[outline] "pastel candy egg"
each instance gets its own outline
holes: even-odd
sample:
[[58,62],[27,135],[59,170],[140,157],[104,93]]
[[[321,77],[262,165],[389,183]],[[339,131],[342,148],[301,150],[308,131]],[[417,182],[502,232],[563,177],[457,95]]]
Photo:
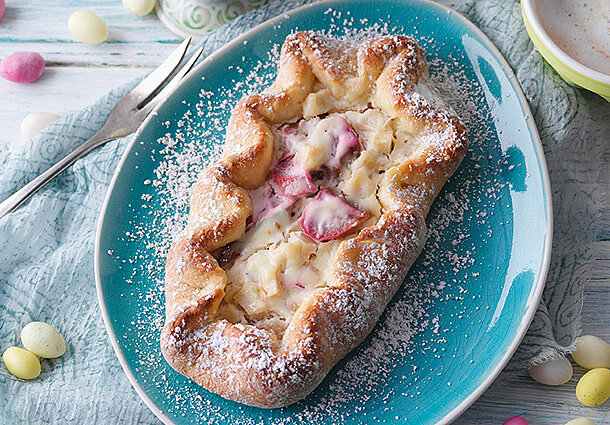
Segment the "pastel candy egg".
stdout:
[[68,27],[73,36],[80,41],[87,44],[98,44],[104,42],[108,36],[108,29],[104,21],[99,16],[89,11],[81,10],[73,13],[69,18],[68,23]]
[[153,9],[155,5],[155,0],[123,0],[123,4],[126,10],[131,13],[137,16],[143,16],[149,14]]
[[30,52],[17,52],[3,59],[0,63],[0,76],[7,80],[19,83],[29,83],[35,81],[41,77],[45,69],[45,63],[43,58],[38,53]]
[[560,358],[554,359],[533,367],[528,371],[530,376],[535,380],[540,383],[553,386],[562,385],[571,379],[573,372],[572,365],[565,357],[561,356]]
[[605,368],[597,368],[589,371],[581,377],[576,387],[576,396],[581,403],[586,406],[597,406],[603,404],[610,396],[610,370]]
[[39,376],[41,372],[41,366],[39,360],[35,355],[28,351],[18,347],[10,347],[3,353],[2,358],[10,373],[19,378],[24,379],[33,379]]
[[528,424],[527,420],[522,417],[518,416],[516,416],[510,418],[503,423],[503,425],[528,425]]
[[5,0],[0,0],[0,19],[1,19],[5,10]]
[[586,369],[603,368],[610,368],[610,344],[595,336],[590,335],[586,335],[578,338],[575,345],[575,350],[572,354],[573,360],[579,365]]
[[29,139],[35,136],[42,130],[50,124],[55,121],[62,117],[58,115],[53,113],[43,112],[35,112],[26,116],[21,123],[21,131],[24,136]]
[[574,419],[565,424],[566,425],[596,425],[594,422],[587,418],[583,417],[579,417],[579,418]]
[[40,357],[45,358],[55,358],[64,354],[66,349],[65,340],[57,330],[47,323],[41,322],[31,322],[24,327],[21,333],[21,341],[26,349]]

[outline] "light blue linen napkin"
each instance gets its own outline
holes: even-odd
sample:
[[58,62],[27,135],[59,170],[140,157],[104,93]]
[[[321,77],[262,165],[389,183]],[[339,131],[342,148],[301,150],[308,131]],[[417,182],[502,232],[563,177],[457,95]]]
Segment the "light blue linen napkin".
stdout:
[[[19,381],[0,366],[0,422],[10,424],[105,424],[109,423],[154,424],[160,423],[140,400],[129,384],[110,346],[96,298],[93,265],[94,238],[97,219],[110,179],[129,138],[123,138],[92,152],[48,185],[14,213],[0,220],[0,350],[19,343],[19,332],[28,321],[39,320],[51,323],[66,337],[69,348],[62,358],[43,362],[42,377],[32,382]],[[592,260],[591,247],[598,231],[597,210],[601,195],[597,184],[604,145],[610,132],[610,106],[596,95],[573,88],[564,83],[534,49],[523,27],[519,3],[511,0],[443,1],[464,14],[482,29],[501,50],[515,71],[530,103],[544,146],[552,182],[555,226],[552,262],[544,297],[530,331],[508,367],[509,371],[522,371],[528,366],[568,350],[579,333],[583,289]],[[102,124],[114,104],[134,86],[134,82],[111,91],[96,103],[53,124],[14,154],[0,149],[0,200],[5,198],[95,132]],[[270,18],[309,1],[289,0],[274,3],[243,16],[204,37],[201,42],[206,56],[241,33]]]

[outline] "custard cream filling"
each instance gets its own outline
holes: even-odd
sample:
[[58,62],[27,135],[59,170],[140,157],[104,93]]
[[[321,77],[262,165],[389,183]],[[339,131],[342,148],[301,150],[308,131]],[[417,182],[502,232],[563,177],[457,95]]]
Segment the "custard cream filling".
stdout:
[[[302,196],[288,209],[280,209],[251,227],[241,239],[235,242],[236,259],[224,266],[227,276],[225,297],[220,307],[219,316],[233,323],[248,323],[274,331],[280,338],[297,309],[318,289],[325,287],[328,280],[327,272],[337,249],[342,240],[349,238],[349,234],[326,242],[316,242],[304,233],[299,224],[301,211],[316,193]],[[377,198],[377,191],[385,170],[406,158],[414,149],[407,141],[408,135],[400,134],[397,141],[392,124],[392,119],[379,109],[370,108],[361,112],[353,111],[329,114],[326,119],[315,118],[302,120],[298,126],[298,133],[292,136],[292,150],[297,160],[305,169],[316,170],[329,159],[331,153],[329,139],[338,121],[327,118],[341,117],[350,124],[358,137],[359,148],[349,159],[344,160],[334,176],[318,183],[319,189],[329,188],[355,207],[367,213],[368,219],[359,225],[358,229],[375,223],[382,213],[382,208]],[[321,211],[322,215],[333,211]],[[281,134],[281,129],[277,129],[276,134]]]

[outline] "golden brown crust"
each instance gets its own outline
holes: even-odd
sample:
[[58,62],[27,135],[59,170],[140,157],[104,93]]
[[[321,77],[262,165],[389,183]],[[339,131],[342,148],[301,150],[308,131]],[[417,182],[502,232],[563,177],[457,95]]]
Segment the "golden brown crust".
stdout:
[[[412,38],[400,36],[385,37],[358,43],[334,40],[311,32],[300,32],[289,36],[283,46],[277,80],[265,93],[244,98],[234,109],[227,131],[225,150],[218,164],[207,170],[194,189],[186,233],[171,246],[166,265],[166,321],[161,338],[162,352],[173,368],[206,388],[231,400],[267,408],[285,406],[303,398],[312,391],[339,360],[364,340],[399,287],[408,269],[420,253],[425,240],[425,216],[444,183],[458,166],[467,148],[465,127],[440,97],[437,103],[423,102],[416,89],[420,84],[430,88],[424,52]],[[303,103],[309,94],[321,88],[330,90],[333,96],[349,104],[358,101],[372,104],[394,119],[401,131],[421,137],[424,142],[418,151],[404,162],[388,169],[381,181],[378,196],[384,211],[376,224],[361,230],[355,237],[342,241],[331,265],[331,278],[298,308],[281,340],[272,332],[252,325],[234,324],[215,318],[224,294],[226,275],[210,252],[240,238],[244,234],[247,218],[253,210],[246,189],[254,189],[265,181],[273,161],[273,137],[271,126],[303,117]]]

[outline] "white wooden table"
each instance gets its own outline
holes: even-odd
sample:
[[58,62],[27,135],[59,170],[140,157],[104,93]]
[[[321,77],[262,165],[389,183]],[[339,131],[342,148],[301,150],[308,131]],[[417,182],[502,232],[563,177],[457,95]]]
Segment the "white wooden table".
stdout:
[[[179,39],[162,26],[154,14],[144,17],[137,17],[127,13],[119,0],[66,0],[62,2],[43,0],[7,0],[7,8],[0,24],[0,59],[18,51],[36,51],[46,59],[47,69],[42,78],[34,84],[16,84],[0,79],[0,144],[19,143],[24,139],[19,130],[20,122],[28,113],[39,111],[55,112],[62,115],[86,106],[111,89],[149,72],[173,50]],[[526,417],[530,424],[561,425],[579,416],[590,417],[597,425],[610,424],[610,402],[599,408],[586,408],[577,401],[574,390],[578,378],[583,374],[583,370],[576,365],[574,378],[566,385],[559,387],[545,387],[526,377],[501,384],[494,384],[455,424],[502,424],[509,416],[520,415]],[[583,331],[610,340],[610,231],[606,231],[596,243],[596,255],[595,270],[586,289],[583,311]],[[89,9],[107,21],[110,33],[108,42],[95,46],[85,45],[74,41],[66,27],[69,14],[78,9]],[[610,152],[606,152],[606,172],[602,174],[601,186],[608,186],[610,171]],[[610,209],[607,204],[602,207],[602,219],[610,230]]]

